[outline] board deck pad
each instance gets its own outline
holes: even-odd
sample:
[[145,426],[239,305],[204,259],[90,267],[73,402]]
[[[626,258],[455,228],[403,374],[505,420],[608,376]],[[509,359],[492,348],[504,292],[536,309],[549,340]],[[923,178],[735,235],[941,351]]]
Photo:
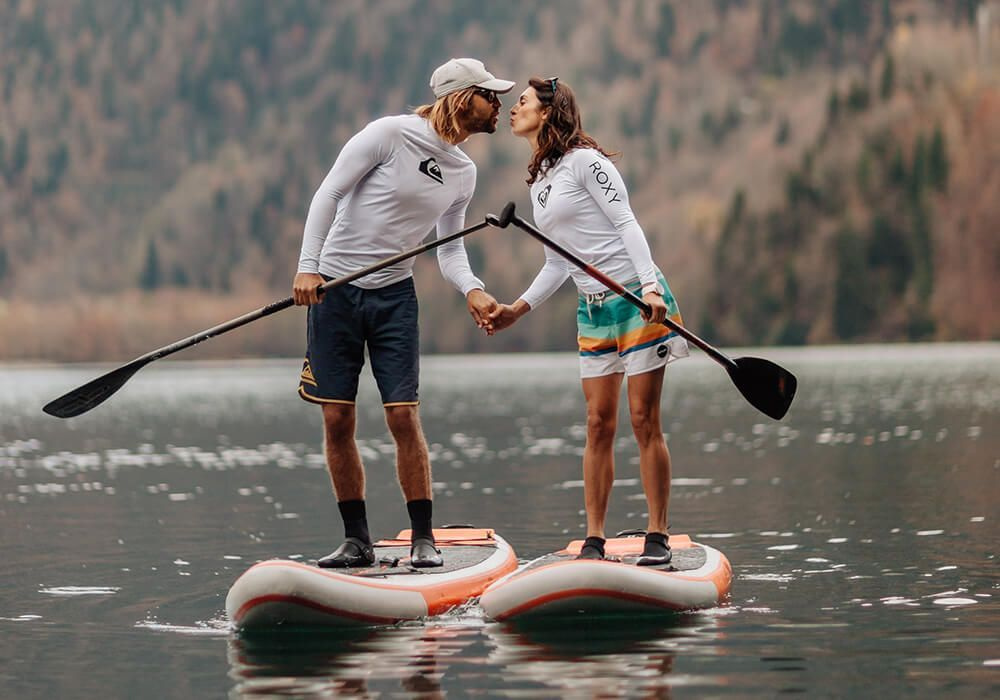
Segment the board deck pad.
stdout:
[[444,561],[441,567],[417,568],[409,565],[410,549],[409,543],[403,546],[393,544],[385,545],[378,543],[374,545],[375,565],[366,567],[355,567],[323,570],[341,573],[346,575],[375,578],[404,574],[439,575],[476,565],[486,560],[496,548],[495,544],[472,545],[443,543],[439,542],[437,546]]
[[[641,567],[650,570],[676,572],[690,571],[698,569],[705,565],[707,558],[706,551],[698,545],[675,549],[671,544],[672,558],[670,563],[658,566]],[[576,559],[577,554],[565,550],[540,557],[521,570],[528,571],[551,564]],[[619,555],[610,554],[606,555],[605,560],[630,565],[634,565],[641,554],[641,546],[642,540],[640,540],[639,553]]]

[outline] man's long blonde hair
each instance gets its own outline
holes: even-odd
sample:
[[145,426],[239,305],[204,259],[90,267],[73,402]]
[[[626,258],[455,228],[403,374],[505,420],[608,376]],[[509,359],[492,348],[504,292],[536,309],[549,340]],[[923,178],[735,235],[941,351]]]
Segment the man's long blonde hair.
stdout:
[[455,144],[459,142],[464,130],[461,123],[461,118],[468,109],[475,94],[475,88],[471,87],[450,93],[438,99],[432,104],[419,106],[414,110],[415,114],[429,120],[435,131],[448,143]]

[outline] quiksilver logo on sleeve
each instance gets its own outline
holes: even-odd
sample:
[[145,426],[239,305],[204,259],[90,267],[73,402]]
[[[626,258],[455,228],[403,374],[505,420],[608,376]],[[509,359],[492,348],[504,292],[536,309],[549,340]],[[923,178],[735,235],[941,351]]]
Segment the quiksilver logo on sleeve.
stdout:
[[421,172],[438,182],[443,184],[443,178],[441,170],[435,159],[432,157],[420,162],[419,167],[420,172]]

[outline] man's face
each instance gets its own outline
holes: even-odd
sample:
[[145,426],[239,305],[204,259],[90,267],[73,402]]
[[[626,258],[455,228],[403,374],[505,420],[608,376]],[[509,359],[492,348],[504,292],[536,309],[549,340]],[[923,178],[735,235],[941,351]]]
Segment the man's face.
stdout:
[[481,88],[475,88],[473,97],[463,117],[464,125],[470,134],[479,133],[494,133],[496,130],[501,104],[499,99],[495,92]]

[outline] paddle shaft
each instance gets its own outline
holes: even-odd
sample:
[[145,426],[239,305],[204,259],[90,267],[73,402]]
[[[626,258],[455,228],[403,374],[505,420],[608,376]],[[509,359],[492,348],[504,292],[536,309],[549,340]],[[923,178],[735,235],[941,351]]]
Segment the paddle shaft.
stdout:
[[[294,305],[294,297],[288,297],[269,304],[263,307],[153,351],[134,360],[130,363],[146,363],[154,361],[270,315]],[[433,249],[486,227],[488,222],[484,221],[477,224],[405,251],[367,267],[326,282],[316,289],[320,295],[331,289],[345,285],[378,271]]]
[[[638,296],[627,289],[620,283],[586,262],[579,257],[544,234],[534,226],[517,215],[512,213],[510,221],[529,234],[580,268],[590,276],[597,280],[647,314],[651,312],[650,306]],[[718,363],[731,370],[738,369],[737,363],[732,359],[684,327],[676,323],[669,318],[665,318],[662,323],[702,350]]]
[[[67,418],[79,415],[97,406],[117,391],[140,369],[152,362],[294,305],[294,297],[288,297],[143,355],[63,395],[43,406],[43,411],[56,417]],[[484,221],[413,248],[347,275],[325,282],[316,288],[320,294],[445,244],[488,226],[488,220]]]

